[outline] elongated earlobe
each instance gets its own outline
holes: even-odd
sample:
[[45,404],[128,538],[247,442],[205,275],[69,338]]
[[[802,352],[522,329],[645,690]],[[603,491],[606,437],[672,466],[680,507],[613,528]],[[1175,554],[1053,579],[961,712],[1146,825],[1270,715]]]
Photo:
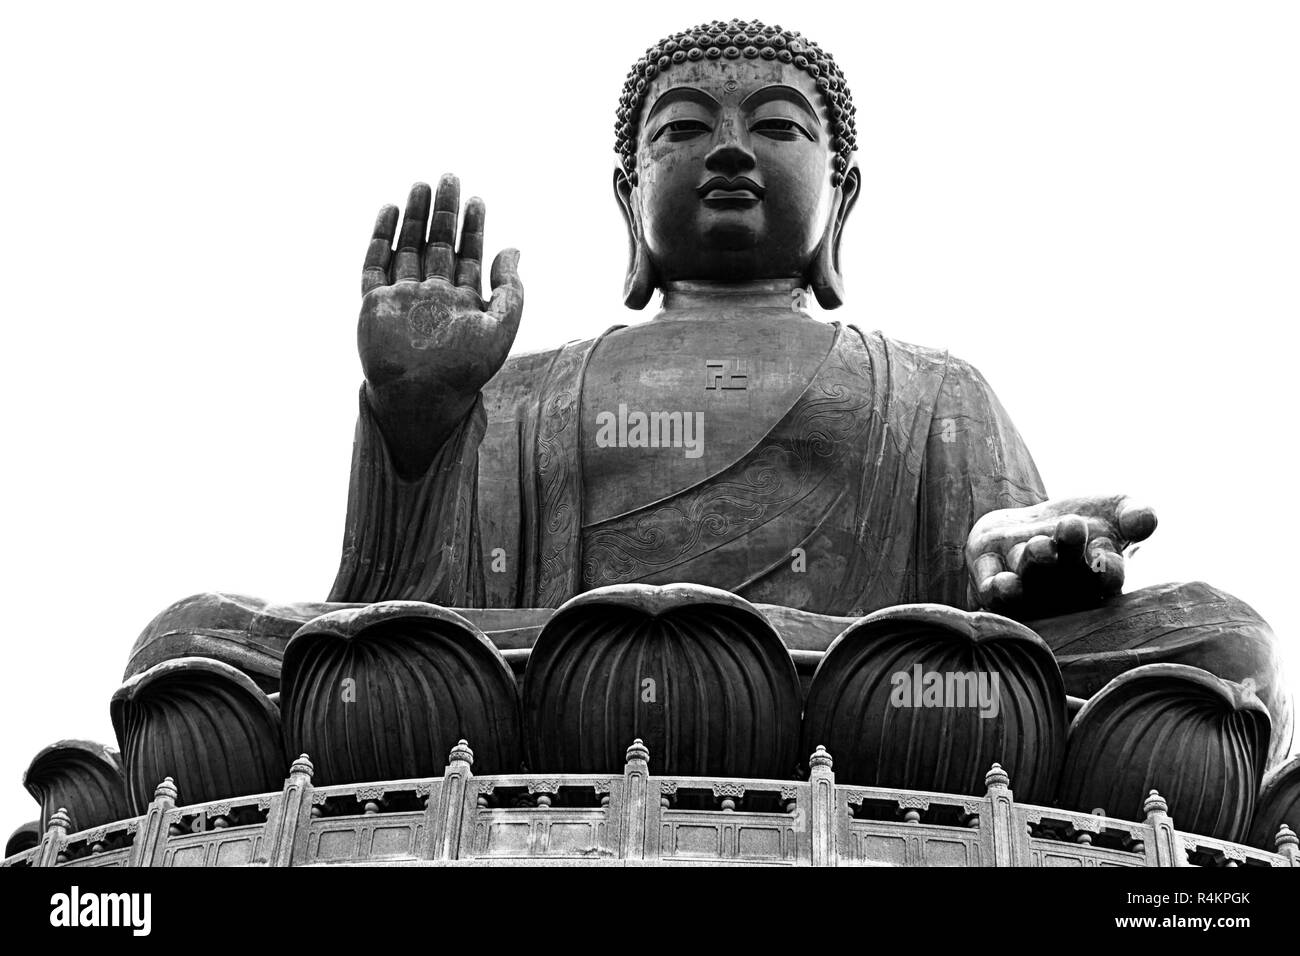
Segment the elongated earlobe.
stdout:
[[614,190],[627,228],[629,243],[629,254],[624,289],[624,304],[631,309],[643,309],[651,298],[658,284],[642,235],[639,221],[632,198],[632,186],[623,170],[616,169],[614,175]]
[[823,309],[830,310],[840,307],[844,301],[844,290],[843,277],[840,268],[840,244],[844,225],[858,198],[860,185],[860,171],[855,165],[846,171],[843,181],[837,191],[837,197],[821,244],[810,266],[807,281],[812,288],[819,304]]

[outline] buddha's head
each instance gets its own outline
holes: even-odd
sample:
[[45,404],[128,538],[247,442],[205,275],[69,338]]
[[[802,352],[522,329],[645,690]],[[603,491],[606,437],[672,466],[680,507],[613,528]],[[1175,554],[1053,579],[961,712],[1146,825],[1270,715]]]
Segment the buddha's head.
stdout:
[[668,37],[646,52],[629,73],[618,112],[616,149],[621,161],[613,182],[628,229],[631,248],[624,300],[629,307],[643,308],[657,287],[683,280],[735,282],[792,278],[813,289],[822,308],[837,308],[844,298],[838,255],[842,229],[857,197],[861,177],[854,161],[854,106],[842,75],[829,54],[796,33],[753,21],[717,21]]

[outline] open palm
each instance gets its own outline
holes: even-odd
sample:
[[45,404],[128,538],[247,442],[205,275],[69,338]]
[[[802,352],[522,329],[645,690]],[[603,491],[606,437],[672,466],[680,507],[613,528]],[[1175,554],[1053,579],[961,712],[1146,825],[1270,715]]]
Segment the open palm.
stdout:
[[411,189],[400,231],[398,207],[387,205],[380,210],[363,267],[361,310],[358,325],[358,347],[371,401],[395,454],[408,471],[419,471],[503,364],[516,335],[523,307],[523,289],[517,273],[518,250],[505,249],[495,257],[490,273],[491,295],[486,301],[480,293],[485,213],[484,203],[476,197],[468,201],[457,247],[456,230],[459,217],[459,183],[455,176],[444,175],[433,198],[428,184],[418,183]]

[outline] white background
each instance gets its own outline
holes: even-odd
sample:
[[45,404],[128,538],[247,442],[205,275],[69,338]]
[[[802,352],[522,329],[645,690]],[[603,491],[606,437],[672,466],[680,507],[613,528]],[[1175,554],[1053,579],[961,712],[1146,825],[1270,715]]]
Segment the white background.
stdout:
[[220,3],[204,13],[180,4],[10,5],[0,26],[4,145],[0,183],[0,288],[3,294],[3,692],[0,696],[0,831],[37,815],[20,775],[39,747],[65,736],[114,741],[107,708],[135,636],[162,607],[197,590],[230,590],[282,600],[324,599],[339,560],[359,372],[354,343],[360,267],[376,208],[449,170],[488,202],[487,246],[518,245],[528,298],[517,348],[540,348],[637,318],[620,306],[625,240],[610,188],[614,110],[627,67],[659,36],[736,12],[799,29],[836,55],[856,96],[864,190],[844,242],[849,301],[836,317],[930,346],[947,346],[982,369],[1023,433],[1053,494],[1130,492],[1155,504],[1162,526],[1129,567],[1131,586],[1203,578],[1255,605],[1293,649],[1300,622],[1295,605],[1294,432],[1300,249],[1300,13],[1289,3],[995,2],[645,4],[371,3],[344,6]]

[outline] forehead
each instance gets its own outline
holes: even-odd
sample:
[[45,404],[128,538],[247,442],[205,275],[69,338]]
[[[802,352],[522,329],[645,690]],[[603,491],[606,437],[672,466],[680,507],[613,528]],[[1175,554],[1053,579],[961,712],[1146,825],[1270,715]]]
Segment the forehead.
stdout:
[[718,59],[694,61],[674,65],[658,74],[647,89],[641,114],[643,120],[660,96],[676,87],[690,87],[702,90],[724,105],[739,103],[755,92],[769,86],[792,87],[802,93],[809,103],[824,117],[828,114],[827,104],[813,77],[794,65],[759,59]]

